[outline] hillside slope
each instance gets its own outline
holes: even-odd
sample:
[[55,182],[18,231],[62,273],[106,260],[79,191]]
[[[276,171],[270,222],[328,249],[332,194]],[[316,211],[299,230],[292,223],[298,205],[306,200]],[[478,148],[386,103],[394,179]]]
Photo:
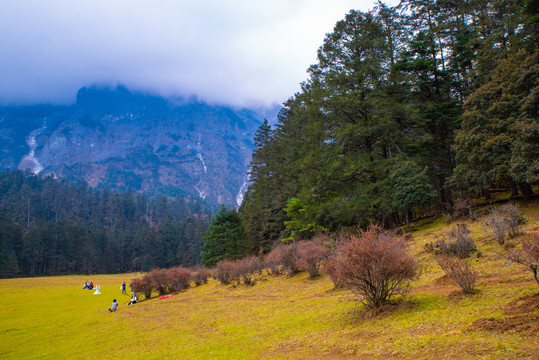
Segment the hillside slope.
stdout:
[[[483,256],[473,259],[474,269],[479,273],[478,292],[473,295],[462,295],[457,287],[442,272],[424,246],[454,226],[436,218],[419,223],[408,242],[411,250],[423,263],[422,277],[413,284],[410,294],[378,314],[366,314],[348,291],[334,289],[332,282],[325,276],[313,281],[308,280],[305,273],[293,277],[261,275],[254,286],[224,286],[214,280],[164,300],[153,299],[125,307],[128,297],[120,294],[119,283],[135,278],[137,274],[91,276],[91,280],[100,283],[103,295],[97,296],[80,289],[87,276],[0,280],[0,293],[4,302],[0,312],[0,358],[90,358],[96,354],[105,359],[123,358],[138,359],[472,359],[536,359],[539,354],[539,287],[528,270],[516,264],[508,266],[503,254],[506,250],[486,237],[477,221],[466,221]],[[527,221],[524,229],[527,234],[539,231],[539,202],[522,205]],[[113,297],[119,298],[120,309],[111,315],[107,310]],[[50,347],[50,339],[55,339],[55,347]],[[520,238],[508,241],[517,245]]]

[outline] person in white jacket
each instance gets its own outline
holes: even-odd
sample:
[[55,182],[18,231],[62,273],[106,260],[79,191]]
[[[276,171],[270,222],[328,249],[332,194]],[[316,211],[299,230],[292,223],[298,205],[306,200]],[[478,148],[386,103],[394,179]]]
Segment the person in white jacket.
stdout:
[[96,291],[92,294],[101,294],[100,290],[100,286],[98,283],[96,286]]
[[136,295],[137,294],[133,294],[131,300],[127,305],[135,304],[136,303],[138,299]]

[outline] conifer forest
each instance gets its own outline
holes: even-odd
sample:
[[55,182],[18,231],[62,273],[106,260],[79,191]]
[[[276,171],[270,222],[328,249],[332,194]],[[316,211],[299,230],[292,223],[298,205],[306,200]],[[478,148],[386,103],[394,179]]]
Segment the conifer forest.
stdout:
[[[351,10],[326,35],[317,53],[317,61],[309,67],[301,89],[284,102],[275,124],[265,121],[255,134],[248,189],[238,210],[216,209],[195,198],[150,197],[141,193],[122,193],[65,182],[20,171],[6,171],[0,174],[0,277],[85,273],[116,273],[203,263],[210,266],[221,260],[268,253],[279,243],[308,239],[321,232],[331,233],[377,225],[389,230],[405,226],[417,218],[451,212],[460,200],[482,198],[487,200],[500,191],[510,192],[512,198],[532,198],[539,180],[539,0],[403,0],[394,8],[380,2],[369,12]],[[210,224],[214,212],[220,214]]]

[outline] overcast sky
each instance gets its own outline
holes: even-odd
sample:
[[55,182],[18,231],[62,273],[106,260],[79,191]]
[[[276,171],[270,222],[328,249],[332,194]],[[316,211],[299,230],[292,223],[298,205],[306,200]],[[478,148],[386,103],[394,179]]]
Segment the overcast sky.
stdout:
[[[373,0],[118,0],[0,0],[0,105],[44,103],[67,104],[74,102],[77,90],[84,86],[125,84],[128,88],[173,96],[195,95],[206,101],[237,105],[245,105],[281,103],[299,90],[299,83],[307,79],[306,68],[316,61],[316,50],[322,43],[325,34],[332,31],[334,24],[351,9],[369,10],[376,4]],[[391,0],[384,3],[395,5],[398,0]]]

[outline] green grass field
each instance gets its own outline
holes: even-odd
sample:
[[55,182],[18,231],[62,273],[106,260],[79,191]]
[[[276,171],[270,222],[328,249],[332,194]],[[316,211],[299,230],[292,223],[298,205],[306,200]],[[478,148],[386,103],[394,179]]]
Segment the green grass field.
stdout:
[[[224,286],[214,280],[164,300],[153,299],[126,307],[131,295],[121,295],[120,284],[124,281],[128,282],[139,274],[46,277],[0,280],[0,359],[333,359],[539,359],[539,295],[539,287],[528,270],[515,264],[508,267],[501,247],[485,237],[478,223],[467,221],[483,256],[472,261],[480,276],[477,295],[464,296],[436,265],[431,256],[423,250],[425,244],[452,225],[437,221],[421,224],[409,242],[410,248],[424,264],[423,273],[406,298],[382,314],[367,316],[361,312],[362,308],[347,291],[335,290],[330,280],[325,276],[313,281],[307,279],[307,273],[292,277],[260,276],[255,286]],[[526,207],[526,233],[539,231],[539,205],[535,203]],[[93,291],[82,290],[82,284],[88,279],[100,284],[102,295],[93,295]],[[114,313],[107,312],[114,297],[120,301],[119,310]],[[480,318],[495,325],[491,331],[477,325]],[[506,322],[515,326],[503,327]]]

